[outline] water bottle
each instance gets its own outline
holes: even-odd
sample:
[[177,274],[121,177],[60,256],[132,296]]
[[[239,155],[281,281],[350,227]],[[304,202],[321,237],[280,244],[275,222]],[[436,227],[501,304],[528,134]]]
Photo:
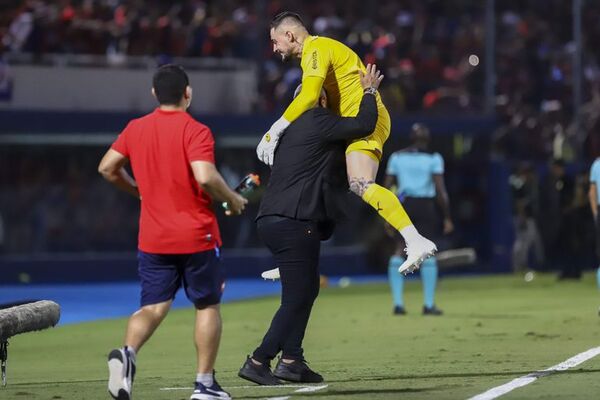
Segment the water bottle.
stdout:
[[[248,197],[249,194],[260,185],[260,177],[256,174],[250,173],[244,177],[234,190],[238,193],[244,197]],[[228,210],[228,203],[223,201],[222,205],[223,209]]]

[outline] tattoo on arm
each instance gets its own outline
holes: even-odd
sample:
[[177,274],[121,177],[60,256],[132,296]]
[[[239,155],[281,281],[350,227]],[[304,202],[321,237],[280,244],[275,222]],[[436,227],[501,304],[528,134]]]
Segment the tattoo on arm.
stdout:
[[363,178],[350,178],[349,182],[350,190],[351,191],[357,195],[361,197],[363,196],[365,192],[371,184],[374,184],[374,181],[369,179]]

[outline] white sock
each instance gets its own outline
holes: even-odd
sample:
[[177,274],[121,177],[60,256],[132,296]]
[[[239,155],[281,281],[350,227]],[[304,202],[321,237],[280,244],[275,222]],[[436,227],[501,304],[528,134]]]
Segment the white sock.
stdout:
[[136,352],[134,348],[130,346],[124,346],[133,362],[134,364],[136,361]]
[[213,385],[214,381],[213,375],[212,373],[208,373],[202,374],[198,373],[196,379],[196,381],[200,383],[206,387],[209,387]]
[[407,246],[411,243],[418,240],[423,237],[421,236],[417,230],[414,225],[409,225],[399,231],[402,236],[405,240]]

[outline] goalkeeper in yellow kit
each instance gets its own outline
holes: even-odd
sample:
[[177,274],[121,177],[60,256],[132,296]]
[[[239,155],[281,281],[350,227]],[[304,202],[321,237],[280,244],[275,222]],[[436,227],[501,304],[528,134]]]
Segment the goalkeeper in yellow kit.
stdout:
[[[316,105],[322,87],[327,94],[331,110],[342,117],[353,117],[357,115],[363,92],[359,78],[359,71],[365,72],[366,68],[356,53],[342,43],[329,38],[310,35],[299,16],[290,12],[283,12],[275,17],[271,24],[270,34],[274,52],[278,53],[285,60],[292,57],[299,58],[303,73],[301,92],[288,107],[281,118],[277,120],[263,137],[257,148],[258,159],[272,166],[277,143],[287,127],[302,114]],[[349,144],[346,151],[347,174],[351,191],[359,196],[370,205],[391,225],[401,233],[407,245],[407,259],[399,268],[400,272],[411,272],[419,268],[420,264],[437,250],[435,244],[418,233],[395,194],[374,182],[383,152],[383,146],[390,133],[391,123],[389,114],[382,102],[380,95],[376,93],[378,108],[378,118],[375,131],[370,135]]]

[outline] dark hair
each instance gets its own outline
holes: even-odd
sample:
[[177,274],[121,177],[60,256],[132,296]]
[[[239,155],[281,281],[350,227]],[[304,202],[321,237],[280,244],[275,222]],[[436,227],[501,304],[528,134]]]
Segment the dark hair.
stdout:
[[420,142],[424,143],[429,142],[430,138],[430,133],[429,129],[426,125],[416,122],[418,123],[414,123],[411,127],[411,139],[415,142]]
[[189,79],[182,66],[171,64],[167,64],[160,67],[153,76],[153,86],[157,100],[162,105],[175,105],[179,104],[183,97],[187,86],[189,85]]
[[277,29],[286,19],[290,19],[300,24],[301,26],[306,27],[306,26],[303,21],[299,14],[292,12],[288,11],[284,11],[276,15],[271,22],[270,27],[274,29]]

